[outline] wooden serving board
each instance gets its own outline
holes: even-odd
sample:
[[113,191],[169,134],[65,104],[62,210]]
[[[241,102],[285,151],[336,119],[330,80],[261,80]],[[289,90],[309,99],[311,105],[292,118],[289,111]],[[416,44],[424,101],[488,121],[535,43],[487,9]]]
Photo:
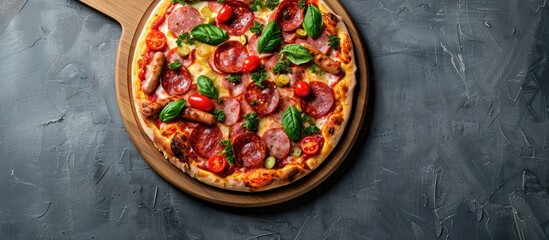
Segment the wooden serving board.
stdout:
[[327,4],[343,19],[349,30],[354,45],[356,61],[358,66],[357,79],[357,84],[351,117],[346,130],[339,144],[321,166],[301,179],[289,185],[272,190],[255,193],[246,193],[223,190],[202,183],[190,177],[168,162],[155,147],[138,123],[137,111],[134,107],[131,88],[131,64],[133,60],[135,45],[142,29],[153,9],[160,0],[79,0],[84,4],[112,18],[121,24],[122,32],[116,59],[115,78],[116,92],[121,115],[128,132],[135,145],[149,165],[166,180],[183,191],[193,196],[213,203],[237,207],[256,207],[267,206],[282,203],[300,196],[313,189],[329,177],[347,157],[358,136],[364,120],[368,98],[368,68],[365,48],[355,25],[347,12],[338,0],[326,0]]

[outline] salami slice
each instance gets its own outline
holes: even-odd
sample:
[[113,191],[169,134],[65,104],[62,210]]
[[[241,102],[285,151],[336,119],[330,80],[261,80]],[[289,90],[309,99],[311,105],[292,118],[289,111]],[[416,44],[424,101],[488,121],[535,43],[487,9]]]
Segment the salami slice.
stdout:
[[276,111],[271,115],[271,117],[276,123],[281,124],[281,118],[283,113],[288,107],[296,104],[296,101],[292,98],[283,98],[283,99],[280,104]]
[[238,122],[232,126],[231,127],[229,133],[229,138],[232,140],[237,136],[243,133],[248,132],[249,132],[245,127],[244,129],[243,124],[246,122],[243,120]]
[[283,42],[286,43],[291,43],[295,42],[297,35],[295,32],[282,32]]
[[182,95],[190,89],[192,81],[192,77],[186,67],[182,66],[180,70],[176,71],[167,68],[161,80],[161,84],[163,88],[168,94],[173,95]]
[[192,149],[201,157],[208,158],[222,148],[219,142],[223,139],[223,134],[221,130],[217,126],[213,125],[209,126],[199,125],[194,128],[192,132],[190,141]]
[[172,48],[174,49],[170,49],[167,54],[167,63],[169,64],[174,62],[177,60],[179,60],[182,65],[186,67],[188,67],[193,63],[195,56],[194,58],[195,49],[192,49],[188,56],[182,57],[177,53],[177,48]]
[[263,161],[266,156],[266,147],[264,142],[259,136],[254,133],[247,132],[239,135],[234,138],[233,143],[233,148],[237,162],[241,166],[248,167],[252,167],[259,166]]
[[170,32],[177,36],[185,32],[189,32],[193,27],[203,22],[203,18],[198,10],[192,7],[188,6],[184,6],[175,10],[169,15],[168,20],[168,28]]
[[293,68],[292,66],[292,70],[288,75],[288,76],[290,79],[290,86],[292,86],[297,82],[303,80],[305,76],[305,68],[301,66],[294,66]]
[[255,35],[255,34],[249,39],[247,47],[250,54],[251,55],[257,55],[261,58],[266,58],[271,56],[275,53],[263,53],[259,54],[257,51],[258,37],[259,39],[258,35]]
[[217,25],[221,28],[225,30],[231,35],[242,35],[253,23],[254,18],[254,14],[252,10],[244,3],[240,1],[228,0],[230,1],[225,1],[225,4],[230,6],[233,10],[233,15],[231,20],[227,22],[222,23],[216,21]]
[[307,98],[303,99],[303,108],[306,113],[315,118],[318,118],[326,115],[331,110],[333,106],[335,101],[334,94],[332,90],[329,86],[324,83],[318,81],[314,81],[309,83],[311,90],[311,94]]
[[231,126],[233,125],[239,120],[240,116],[240,105],[239,101],[233,98],[227,97],[223,97],[220,105],[222,109],[225,114],[225,119],[222,123],[226,125]]
[[260,88],[260,87],[251,82],[247,85],[246,89],[245,98],[250,105],[254,111],[261,115],[267,115],[275,111],[279,103],[280,95],[278,91],[273,83],[269,81],[262,82],[264,88]]
[[304,17],[304,8],[299,8],[299,0],[286,0],[281,2],[275,15],[276,20],[283,31],[292,31],[300,27],[303,21]]
[[303,43],[307,43],[312,46],[319,50],[323,53],[328,55],[332,48],[328,44],[328,33],[325,28],[321,33],[320,36],[316,39],[314,39],[309,36],[306,36],[308,37],[304,39],[298,38],[294,41],[299,44]]
[[254,109],[249,105],[244,96],[241,95],[239,100],[241,108],[241,112],[243,116],[244,115],[249,113],[254,112]]
[[263,133],[262,138],[264,141],[270,155],[274,156],[278,159],[282,159],[288,155],[290,151],[291,145],[290,140],[282,128],[272,128]]
[[272,70],[273,67],[275,66],[279,59],[279,54],[275,54],[270,57],[264,60],[264,64],[266,68]]
[[245,45],[244,47],[240,42],[236,41],[227,41],[218,46],[214,53],[214,64],[217,69],[223,72],[230,73],[237,73],[242,71],[242,64],[248,55]]

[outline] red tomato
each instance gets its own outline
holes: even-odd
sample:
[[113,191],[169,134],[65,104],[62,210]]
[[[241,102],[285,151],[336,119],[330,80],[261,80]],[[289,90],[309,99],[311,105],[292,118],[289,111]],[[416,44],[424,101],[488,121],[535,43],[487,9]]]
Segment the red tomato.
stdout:
[[203,111],[209,112],[209,111],[213,110],[214,106],[214,102],[212,100],[205,96],[197,93],[193,94],[192,94],[188,97],[188,101],[193,107]]
[[310,94],[311,90],[311,88],[309,84],[307,82],[303,81],[298,81],[300,82],[297,82],[294,88],[294,91],[297,96],[302,97],[306,97]]
[[222,23],[227,22],[232,18],[233,14],[233,9],[228,5],[223,5],[221,9],[219,11],[217,15],[217,21]]
[[166,36],[161,32],[153,30],[147,35],[146,39],[146,43],[148,47],[152,50],[156,51],[163,50],[166,46]]
[[154,22],[153,23],[151,27],[152,30],[154,30],[158,31],[160,26],[161,25],[163,24],[165,20],[165,16],[163,15]]
[[250,55],[244,60],[243,65],[243,70],[250,73],[254,71],[260,67],[261,63],[261,62],[258,56],[254,55]]
[[145,80],[146,76],[146,71],[144,67],[140,72],[138,76],[140,80]]
[[308,155],[312,155],[316,154],[319,150],[320,147],[318,142],[313,136],[310,136],[303,138],[301,142],[301,147],[304,153]]
[[221,173],[225,168],[227,164],[226,158],[224,155],[220,154],[215,154],[210,157],[207,164],[209,170],[214,173]]

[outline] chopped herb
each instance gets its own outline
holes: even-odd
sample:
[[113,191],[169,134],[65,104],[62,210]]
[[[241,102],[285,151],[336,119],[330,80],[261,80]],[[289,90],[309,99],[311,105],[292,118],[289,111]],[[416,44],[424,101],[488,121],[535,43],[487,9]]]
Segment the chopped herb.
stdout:
[[169,64],[168,63],[168,68],[175,71],[180,70],[182,66],[181,62],[177,59],[175,61]]
[[258,103],[258,101],[254,99],[255,100],[253,100],[249,103],[254,106],[256,106]]
[[185,5],[185,1],[183,0],[172,0],[172,4],[179,3],[183,5]]
[[261,35],[261,34],[263,30],[264,25],[256,21],[254,21],[254,25],[249,28],[250,30],[250,32],[260,35]]
[[336,50],[338,50],[340,46],[340,39],[335,35],[329,35],[328,38],[328,45],[333,47]]
[[249,7],[251,10],[256,11],[257,11],[263,7],[264,5],[263,1],[259,0],[255,0]]
[[229,140],[225,139],[220,142],[220,145],[225,147],[225,148],[222,152],[226,157],[227,162],[231,163],[229,164],[234,164],[235,162],[235,157],[232,148],[232,144]]
[[301,116],[303,121],[303,123],[310,122],[311,122],[312,119],[311,116],[308,115],[304,113],[301,114]]
[[226,1],[224,0],[217,0],[218,3],[224,3]]
[[283,18],[287,20],[288,19],[291,17],[291,13],[287,10],[284,10],[283,13]]
[[183,44],[192,45],[194,44],[194,40],[188,32],[185,32],[178,36],[178,37],[176,41],[177,46],[181,47]]
[[279,0],[266,0],[266,7],[270,9],[270,10],[274,10],[279,4]]
[[251,78],[255,83],[255,85],[261,88],[263,88],[264,87],[262,83],[267,79],[267,72],[264,67],[264,65],[260,65],[262,66],[257,70],[251,74]]
[[254,112],[244,115],[244,118],[246,121],[242,126],[248,130],[251,131],[255,132],[258,130],[259,122],[258,116],[257,113]]
[[301,9],[305,8],[306,4],[306,1],[304,0],[300,0],[298,3],[298,7]]
[[323,72],[321,68],[320,70],[316,64],[313,64],[311,67],[311,73],[321,75],[325,73]]
[[292,72],[292,68],[290,65],[290,61],[286,58],[285,57],[281,57],[273,68],[273,72],[278,75],[282,73]]
[[224,111],[220,109],[215,109],[217,110],[214,110],[213,114],[216,120],[216,121],[221,122],[223,122],[224,121],[226,117]]
[[226,80],[232,83],[236,84],[240,83],[241,79],[241,76],[239,75],[229,75],[230,76],[226,77]]
[[303,133],[308,136],[312,135],[316,133],[319,133],[320,131],[320,129],[315,125],[311,125],[307,127],[303,130]]

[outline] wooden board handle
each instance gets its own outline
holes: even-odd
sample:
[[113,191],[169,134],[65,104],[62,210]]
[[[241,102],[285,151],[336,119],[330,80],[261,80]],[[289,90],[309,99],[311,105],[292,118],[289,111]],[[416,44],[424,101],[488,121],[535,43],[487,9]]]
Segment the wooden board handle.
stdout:
[[133,28],[137,26],[141,18],[153,1],[151,0],[130,0],[132,1],[124,0],[78,0],[88,6],[110,17],[119,22],[122,26],[123,30],[127,30],[124,28]]

